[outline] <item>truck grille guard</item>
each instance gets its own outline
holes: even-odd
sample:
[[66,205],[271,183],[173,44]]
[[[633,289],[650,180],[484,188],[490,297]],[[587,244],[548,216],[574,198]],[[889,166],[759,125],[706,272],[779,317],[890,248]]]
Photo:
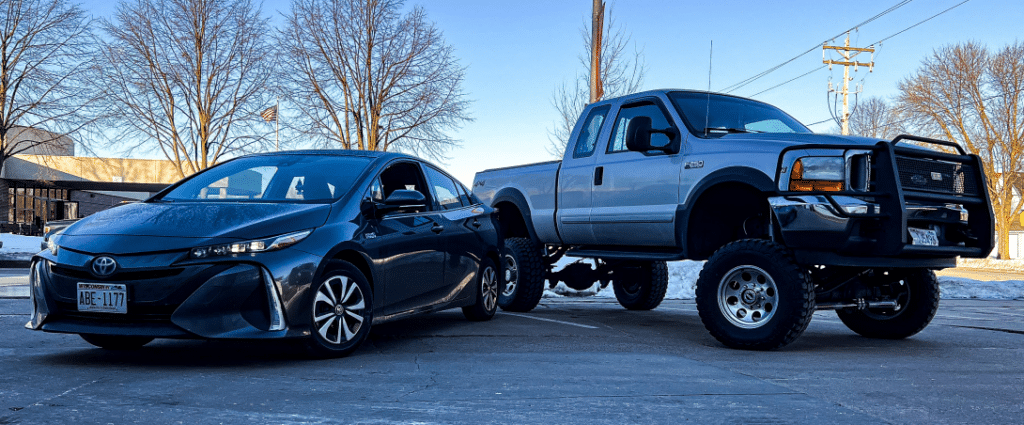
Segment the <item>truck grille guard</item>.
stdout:
[[[786,152],[817,149],[836,150],[871,150],[871,173],[866,190],[820,191],[778,191],[778,196],[816,196],[828,200],[837,216],[850,219],[873,219],[878,222],[877,249],[873,254],[887,256],[950,257],[954,256],[986,257],[994,247],[994,218],[987,188],[987,182],[980,157],[966,152],[959,145],[946,141],[908,135],[901,135],[888,142],[881,141],[872,147],[860,145],[802,145],[785,148],[780,155],[775,184],[779,184]],[[908,228],[911,220],[907,206],[957,205],[968,211],[966,229],[958,230],[961,241],[955,244],[935,246],[916,245],[910,244]],[[879,212],[857,213],[846,211],[835,198],[841,196],[853,197],[876,203],[880,208]],[[952,149],[957,153],[940,152],[928,149],[899,146],[904,140],[942,146]],[[929,221],[914,218],[916,222]],[[934,223],[949,223],[938,220]]]

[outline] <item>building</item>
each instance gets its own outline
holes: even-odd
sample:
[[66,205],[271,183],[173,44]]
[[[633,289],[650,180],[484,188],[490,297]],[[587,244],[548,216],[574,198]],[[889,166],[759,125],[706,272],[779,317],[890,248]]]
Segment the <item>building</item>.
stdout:
[[[54,143],[39,145],[7,159],[0,170],[0,228],[4,232],[27,234],[40,234],[42,227],[47,221],[83,217],[122,203],[143,200],[181,178],[173,162],[162,160],[75,157],[73,141],[63,136]],[[50,137],[34,129],[24,129],[16,136],[23,139]]]

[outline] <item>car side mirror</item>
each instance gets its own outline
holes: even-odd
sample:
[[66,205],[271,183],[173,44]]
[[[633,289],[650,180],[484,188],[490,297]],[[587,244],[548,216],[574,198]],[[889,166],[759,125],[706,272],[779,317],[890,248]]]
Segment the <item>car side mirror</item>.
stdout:
[[[631,151],[642,152],[657,150],[672,154],[677,153],[677,145],[676,140],[679,135],[677,130],[671,127],[664,129],[651,129],[652,121],[650,117],[642,116],[632,117],[627,126],[625,135],[626,148]],[[669,143],[663,146],[651,146],[651,133],[665,134],[669,139]]]
[[379,215],[385,213],[401,210],[414,209],[423,209],[426,205],[426,197],[421,193],[414,190],[406,190],[396,190],[387,197],[382,204],[376,204],[375,209]]

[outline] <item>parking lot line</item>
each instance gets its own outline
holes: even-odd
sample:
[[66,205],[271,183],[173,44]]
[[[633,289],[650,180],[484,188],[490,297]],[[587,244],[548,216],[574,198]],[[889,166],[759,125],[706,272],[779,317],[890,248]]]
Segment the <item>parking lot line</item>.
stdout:
[[587,325],[569,322],[557,320],[538,317],[529,315],[519,314],[514,313],[502,312],[501,315],[509,315],[519,317],[532,319],[536,320],[556,323],[579,327],[590,329],[599,329],[598,327],[594,326]]

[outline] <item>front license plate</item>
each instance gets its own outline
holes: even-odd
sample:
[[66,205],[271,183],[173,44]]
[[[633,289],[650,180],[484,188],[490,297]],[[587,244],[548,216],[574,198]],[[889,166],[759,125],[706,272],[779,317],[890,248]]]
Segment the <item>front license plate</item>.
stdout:
[[78,283],[77,287],[78,301],[78,310],[82,311],[127,314],[126,301],[126,285],[122,284],[90,283]]
[[939,244],[936,231],[931,229],[908,228],[909,232],[912,237],[912,244],[915,245],[934,246],[938,246]]

